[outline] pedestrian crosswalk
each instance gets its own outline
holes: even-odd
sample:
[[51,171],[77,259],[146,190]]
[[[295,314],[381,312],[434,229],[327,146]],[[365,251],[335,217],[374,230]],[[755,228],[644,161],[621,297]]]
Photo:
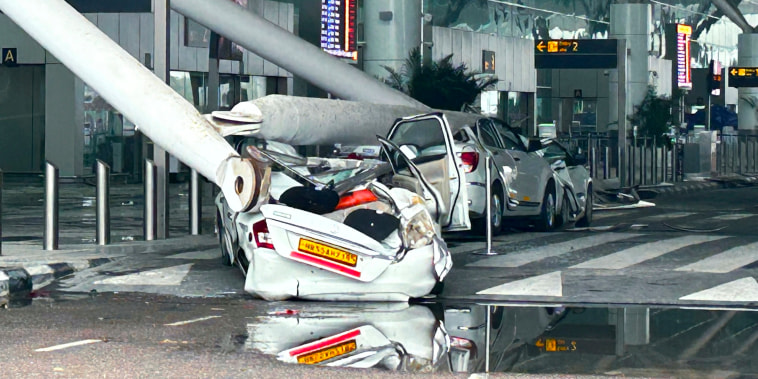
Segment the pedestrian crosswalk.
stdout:
[[[754,213],[726,212],[699,213],[682,211],[647,216],[627,217],[623,228],[594,228],[589,231],[563,231],[551,233],[530,233],[514,234],[516,241],[509,243],[508,236],[500,236],[492,249],[497,255],[490,256],[472,255],[458,261],[463,261],[451,275],[450,281],[469,279],[476,273],[480,273],[466,295],[464,291],[449,291],[451,297],[471,297],[476,299],[505,300],[535,299],[539,301],[661,303],[668,304],[731,304],[758,303],[758,237],[751,233],[728,233],[729,229],[717,232],[703,232],[709,226],[718,225],[747,226]],[[675,225],[701,225],[688,231],[645,227],[651,223],[669,223]],[[594,225],[611,224],[614,218],[624,218],[622,214],[609,213],[609,217],[602,219]],[[639,229],[631,225],[644,225]]]

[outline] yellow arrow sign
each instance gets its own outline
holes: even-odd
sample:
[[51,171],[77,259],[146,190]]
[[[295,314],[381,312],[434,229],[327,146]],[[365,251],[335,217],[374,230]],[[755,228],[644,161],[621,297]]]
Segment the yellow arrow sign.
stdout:
[[545,45],[543,41],[540,41],[537,46],[536,46],[539,51],[542,52],[544,51]]
[[538,339],[538,340],[535,344],[536,347],[543,347],[545,345],[543,340],[542,339]]
[[730,72],[732,75],[736,75],[737,74],[737,70],[733,68],[732,69]]

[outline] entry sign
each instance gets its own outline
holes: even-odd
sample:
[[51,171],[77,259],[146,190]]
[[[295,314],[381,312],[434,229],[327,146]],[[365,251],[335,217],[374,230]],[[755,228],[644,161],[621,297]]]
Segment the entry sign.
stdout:
[[580,40],[535,40],[535,68],[540,69],[583,68],[589,69],[596,68],[617,68],[617,40],[613,39],[582,39]]
[[1,52],[2,54],[2,64],[8,66],[13,66],[17,65],[17,49],[15,48],[2,48]]
[[728,69],[729,77],[729,87],[758,87],[758,67],[731,67]]
[[482,73],[488,73],[493,74],[496,72],[495,51],[483,50],[482,53]]

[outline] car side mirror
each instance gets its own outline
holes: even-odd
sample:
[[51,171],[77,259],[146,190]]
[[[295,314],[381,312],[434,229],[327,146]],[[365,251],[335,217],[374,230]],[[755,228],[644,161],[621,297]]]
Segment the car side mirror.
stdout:
[[542,142],[538,139],[529,139],[529,143],[527,149],[528,152],[532,152],[537,151],[543,148]]
[[583,154],[576,154],[574,157],[574,161],[576,165],[586,165],[588,161],[586,156]]

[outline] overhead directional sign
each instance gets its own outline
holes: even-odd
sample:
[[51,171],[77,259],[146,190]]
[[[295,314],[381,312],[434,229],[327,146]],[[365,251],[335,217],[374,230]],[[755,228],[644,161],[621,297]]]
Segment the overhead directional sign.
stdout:
[[579,68],[617,68],[617,40],[613,39],[586,39],[582,40],[535,40],[535,68],[540,69]]
[[728,85],[731,87],[758,87],[758,67],[731,67],[728,69],[729,77],[729,81]]

